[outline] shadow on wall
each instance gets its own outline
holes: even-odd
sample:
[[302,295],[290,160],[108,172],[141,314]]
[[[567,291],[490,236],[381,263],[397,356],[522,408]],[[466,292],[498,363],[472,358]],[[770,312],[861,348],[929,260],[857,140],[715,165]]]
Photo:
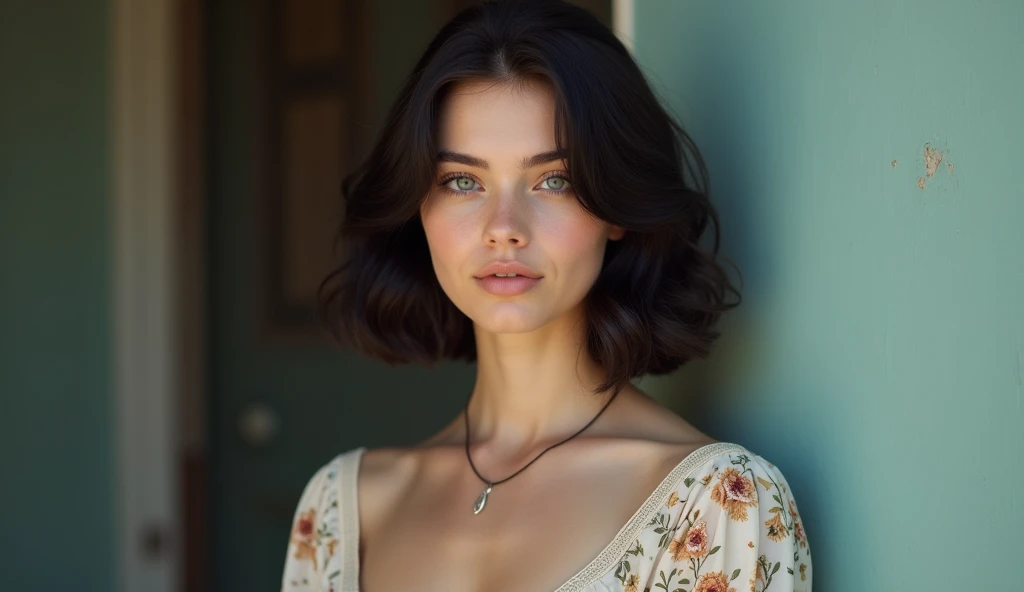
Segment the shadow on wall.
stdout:
[[[682,60],[680,77],[670,82],[671,97],[662,97],[694,140],[709,168],[711,200],[718,210],[722,226],[721,256],[743,297],[743,304],[724,316],[718,328],[722,333],[708,360],[692,362],[671,376],[645,378],[640,386],[703,431],[717,439],[739,443],[779,466],[793,489],[814,555],[814,581],[825,589],[829,539],[819,533],[817,518],[825,514],[820,504],[827,484],[817,475],[828,475],[821,465],[826,460],[812,451],[813,443],[835,438],[828,426],[814,420],[816,408],[791,409],[812,400],[819,405],[830,405],[820,394],[830,392],[827,370],[811,361],[795,361],[800,352],[779,353],[781,322],[798,318],[781,314],[792,289],[784,277],[786,239],[785,214],[779,210],[796,202],[784,200],[787,192],[793,190],[786,175],[793,156],[781,154],[799,143],[798,132],[772,122],[772,115],[791,122],[798,121],[797,81],[785,60],[774,58],[778,72],[765,71],[766,58],[750,55],[751,40],[717,12],[713,23],[714,43],[702,46],[698,58]],[[867,520],[869,512],[850,499],[845,509]],[[731,260],[739,268],[743,280],[727,265]],[[828,463],[843,463],[846,459],[830,457]]]

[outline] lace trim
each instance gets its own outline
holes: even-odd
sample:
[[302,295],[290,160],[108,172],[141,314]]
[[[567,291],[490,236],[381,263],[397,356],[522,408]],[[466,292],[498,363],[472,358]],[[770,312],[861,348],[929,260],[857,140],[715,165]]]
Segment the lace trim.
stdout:
[[590,563],[558,588],[554,592],[580,592],[586,587],[601,579],[627,551],[629,546],[635,541],[654,515],[667,501],[676,484],[686,476],[713,458],[727,451],[745,449],[736,443],[718,442],[699,448],[687,456],[672,470],[614,538]]
[[341,517],[341,531],[339,535],[342,545],[341,559],[342,557],[340,592],[359,592],[359,547],[358,496],[357,481],[359,465],[361,457],[366,448],[360,447],[342,455],[339,476],[338,489],[340,493],[339,498],[339,509]]

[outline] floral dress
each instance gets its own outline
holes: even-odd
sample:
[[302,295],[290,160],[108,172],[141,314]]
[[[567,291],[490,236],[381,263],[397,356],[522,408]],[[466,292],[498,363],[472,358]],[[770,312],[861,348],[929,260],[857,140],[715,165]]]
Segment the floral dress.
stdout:
[[[601,553],[554,592],[802,592],[811,590],[812,572],[809,545],[792,492],[778,467],[737,444],[719,442],[699,448],[677,464]],[[356,480],[360,457],[367,448],[359,447],[339,455],[320,468],[308,482],[298,502],[283,571],[281,592],[359,592],[359,533]]]

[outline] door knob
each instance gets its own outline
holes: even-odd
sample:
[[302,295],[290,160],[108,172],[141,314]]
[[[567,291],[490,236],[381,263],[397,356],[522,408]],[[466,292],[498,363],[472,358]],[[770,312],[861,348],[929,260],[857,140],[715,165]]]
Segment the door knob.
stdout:
[[278,415],[269,405],[259,402],[247,404],[240,414],[238,422],[238,429],[244,441],[254,447],[265,447],[273,441],[280,429],[280,420]]

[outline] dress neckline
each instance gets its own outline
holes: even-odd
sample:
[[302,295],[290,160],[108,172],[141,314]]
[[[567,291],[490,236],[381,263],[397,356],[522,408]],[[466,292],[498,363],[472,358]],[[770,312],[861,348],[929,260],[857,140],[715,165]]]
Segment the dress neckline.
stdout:
[[[727,451],[746,451],[742,446],[729,442],[716,442],[699,447],[691,452],[672,469],[600,553],[584,567],[557,588],[554,592],[578,592],[599,579],[613,567],[662,505],[664,505],[677,483],[708,461]],[[364,445],[342,454],[339,479],[341,512],[342,562],[340,592],[359,592],[360,570],[359,550],[360,528],[358,509],[358,474],[362,457],[367,450]]]

